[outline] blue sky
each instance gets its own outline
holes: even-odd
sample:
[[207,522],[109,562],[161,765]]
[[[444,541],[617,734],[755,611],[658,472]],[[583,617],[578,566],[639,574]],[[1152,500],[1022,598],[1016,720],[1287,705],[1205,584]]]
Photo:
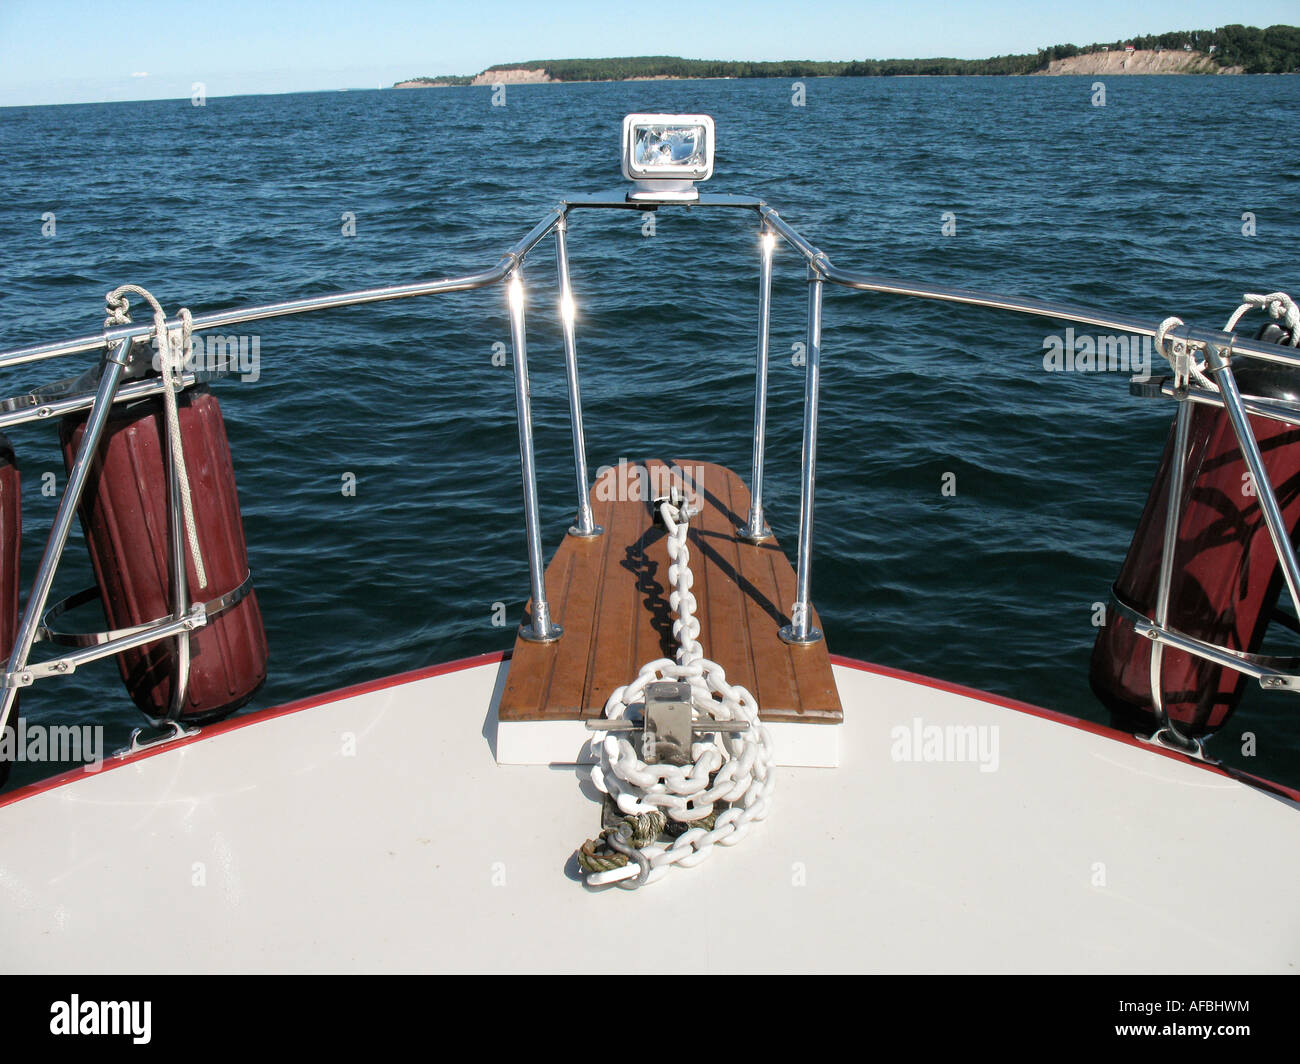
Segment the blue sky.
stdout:
[[379,86],[419,74],[474,73],[493,63],[531,59],[660,54],[732,59],[836,59],[944,56],[972,58],[1031,51],[1056,42],[1088,43],[1136,34],[1240,24],[1300,23],[1300,0],[1249,2],[1095,0],[1071,5],[1030,0],[943,3],[932,0],[828,0],[813,5],[804,0],[652,0],[648,3],[587,3],[574,0],[481,0],[475,3],[418,2],[414,0],[123,0],[110,4],[85,0],[0,0],[0,105],[185,97],[200,80],[210,96]]

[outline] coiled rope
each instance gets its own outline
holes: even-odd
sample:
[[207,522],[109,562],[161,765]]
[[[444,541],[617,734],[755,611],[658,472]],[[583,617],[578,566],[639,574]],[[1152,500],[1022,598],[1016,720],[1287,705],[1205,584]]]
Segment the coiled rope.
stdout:
[[668,531],[670,607],[677,615],[672,631],[679,644],[675,661],[663,657],[643,665],[634,681],[613,691],[604,709],[607,719],[623,719],[631,705],[643,702],[646,685],[663,679],[690,683],[695,722],[742,720],[750,725],[745,732],[697,732],[701,741],[692,741],[690,766],[642,762],[630,741],[618,732],[594,736],[590,745],[598,763],[590,770],[593,785],[613,800],[624,819],[601,835],[611,853],[598,852],[599,841],[590,839],[579,851],[579,864],[586,870],[589,887],[615,883],[630,890],[662,878],[674,864],[691,867],[704,861],[717,845],[734,846],[747,834],[750,824],[767,816],[774,780],[772,738],[761,721],[756,700],[743,686],[728,684],[723,667],[704,657],[687,542],[691,513],[679,495],[661,503],[660,514]]
[[177,393],[181,386],[185,360],[191,348],[192,316],[187,308],[179,310],[180,328],[168,330],[166,315],[160,303],[150,292],[138,286],[128,284],[120,286],[106,295],[105,330],[131,323],[127,293],[138,294],[150,304],[153,310],[154,329],[163,384],[165,415],[171,451],[174,456],[186,537],[200,589],[206,587],[208,582],[197,535],[191,491],[180,430]]

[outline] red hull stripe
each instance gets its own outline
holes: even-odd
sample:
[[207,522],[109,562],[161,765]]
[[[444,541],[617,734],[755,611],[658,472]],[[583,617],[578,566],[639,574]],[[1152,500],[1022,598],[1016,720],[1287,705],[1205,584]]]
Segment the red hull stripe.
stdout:
[[1272,793],[1295,802],[1300,802],[1300,790],[1231,768],[1207,763],[1169,749],[1145,743],[1130,734],[1057,711],[1046,709],[1013,699],[946,681],[887,666],[871,664],[831,653],[832,664],[879,675],[951,693],[1044,719],[1175,759]]
[[[1154,753],[1170,757],[1300,803],[1300,791],[1253,775],[1199,761],[1173,751],[1143,743],[1132,735],[1066,714],[957,684],[898,669],[831,654],[833,664],[955,694],[1078,729]],[[399,686],[421,680],[503,661],[509,657],[509,652],[496,651],[377,679],[298,700],[203,727],[199,735],[121,758],[107,758],[99,771],[104,772],[191,744],[280,717],[315,708],[326,704]],[[85,769],[74,769],[44,780],[26,785],[0,797],[2,807],[85,778]]]
[[[403,685],[408,683],[502,661],[509,656],[507,652],[496,651],[364,682],[344,688],[318,694],[202,727],[199,735],[165,744],[155,749],[149,749],[121,758],[107,757],[99,768],[100,773],[140,761],[146,758],[269,720],[318,707],[322,705]],[[0,797],[0,808],[32,796],[86,778],[86,770],[78,768],[26,785]]]

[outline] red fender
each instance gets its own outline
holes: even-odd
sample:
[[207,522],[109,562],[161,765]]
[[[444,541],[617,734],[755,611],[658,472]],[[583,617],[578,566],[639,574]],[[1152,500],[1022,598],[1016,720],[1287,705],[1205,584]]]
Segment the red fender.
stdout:
[[[1189,443],[1175,551],[1168,620],[1172,629],[1233,650],[1259,652],[1282,587],[1281,569],[1225,410],[1198,404],[1190,414]],[[1113,605],[1094,645],[1090,670],[1091,687],[1116,718],[1116,725],[1131,730],[1150,730],[1155,723],[1150,681],[1151,641],[1137,635],[1131,622],[1114,614]],[[1188,653],[1165,647],[1162,666],[1164,706],[1183,734],[1200,737],[1221,728],[1239,703],[1249,678]],[[1115,587],[1121,598],[1149,618],[1154,618],[1172,457],[1173,432],[1171,428],[1155,481]],[[1300,427],[1261,417],[1249,418],[1288,528],[1293,534],[1300,524]],[[1243,394],[1296,400],[1300,381],[1289,369],[1243,361],[1233,372]]]
[[[171,614],[168,489],[165,456],[166,423],[161,398],[115,408],[90,473],[79,512],[110,630],[137,625]],[[190,484],[196,528],[208,582],[200,588],[187,544],[185,553],[190,601],[208,602],[241,585],[248,572],[248,559],[230,451],[219,404],[206,387],[199,386],[178,396],[180,428]],[[265,680],[268,651],[264,628],[255,593],[250,594],[190,635],[191,666],[182,719],[207,720],[226,715],[248,701]],[[175,639],[168,638],[117,655],[123,680],[135,704],[152,717],[164,716],[169,711],[176,664]],[[70,469],[85,429],[86,414],[65,417],[59,429],[65,460]]]

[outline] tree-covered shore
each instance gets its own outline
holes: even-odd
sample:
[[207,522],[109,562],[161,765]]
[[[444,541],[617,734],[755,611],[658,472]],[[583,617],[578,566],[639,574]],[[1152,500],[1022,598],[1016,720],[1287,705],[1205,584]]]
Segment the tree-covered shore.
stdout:
[[[1023,75],[1045,71],[1053,60],[1097,52],[1122,50],[1127,46],[1145,50],[1190,50],[1210,56],[1220,68],[1240,67],[1245,73],[1268,74],[1300,72],[1300,27],[1279,25],[1264,28],[1230,25],[1211,30],[1175,31],[1087,45],[1057,44],[1030,54],[997,56],[985,59],[930,58],[839,61],[746,61],[689,59],[671,56],[654,56],[587,59],[539,60],[494,65],[476,76],[483,81],[491,72],[523,69],[544,70],[551,81],[615,81],[642,78],[782,78],[943,75]],[[415,78],[403,84],[469,85],[475,81],[476,75],[441,75]]]

